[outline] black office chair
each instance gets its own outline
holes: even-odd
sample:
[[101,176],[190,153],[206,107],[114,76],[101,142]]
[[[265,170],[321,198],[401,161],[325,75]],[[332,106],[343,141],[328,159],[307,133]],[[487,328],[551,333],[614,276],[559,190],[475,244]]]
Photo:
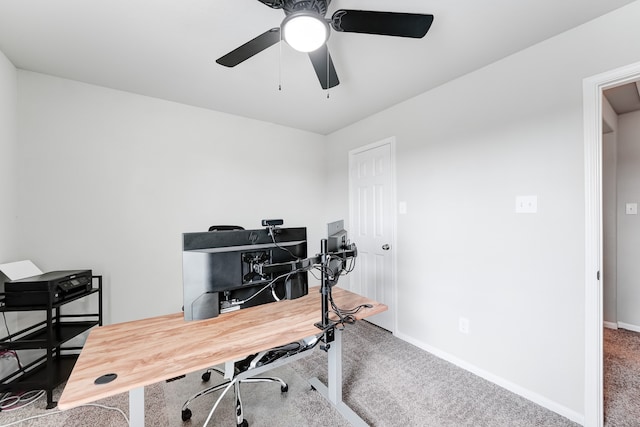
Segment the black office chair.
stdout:
[[240,230],[244,230],[244,228],[240,226],[230,225],[213,225],[209,227],[208,231],[227,231]]
[[223,391],[216,401],[203,425],[206,427],[225,394],[233,387],[236,401],[236,422],[238,427],[248,427],[248,421],[244,419],[240,388],[240,383],[275,382],[281,384],[281,393],[288,392],[288,386],[282,379],[275,377],[256,377],[255,375],[301,358],[307,356],[307,351],[312,350],[319,341],[321,334],[296,342],[251,355],[239,361],[225,363],[225,368],[234,372],[226,372],[216,367],[208,369],[202,376],[203,381],[208,381],[213,370],[227,378],[225,381],[194,394],[182,405],[182,421],[191,419],[192,413],[188,406],[196,398],[221,390]]

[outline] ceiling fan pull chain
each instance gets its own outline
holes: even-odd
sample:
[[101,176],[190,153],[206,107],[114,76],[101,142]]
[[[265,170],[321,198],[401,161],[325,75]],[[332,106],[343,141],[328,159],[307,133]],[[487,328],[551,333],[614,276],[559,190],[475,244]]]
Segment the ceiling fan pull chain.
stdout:
[[327,99],[331,98],[330,97],[330,89],[329,91],[330,84],[330,80],[329,82],[330,76],[330,66],[329,62],[330,60],[330,56],[328,46],[327,47],[325,43],[326,49],[326,60],[327,68],[326,66],[327,76]]
[[280,30],[279,54],[278,65],[279,68],[278,73],[279,71],[278,82],[278,90],[282,92],[282,33]]

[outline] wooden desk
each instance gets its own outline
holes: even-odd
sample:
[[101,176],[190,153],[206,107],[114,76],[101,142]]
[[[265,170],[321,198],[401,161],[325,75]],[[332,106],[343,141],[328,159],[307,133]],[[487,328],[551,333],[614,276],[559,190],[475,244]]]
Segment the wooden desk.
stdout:
[[[302,339],[320,332],[313,324],[321,319],[321,297],[318,287],[312,287],[306,296],[296,299],[261,305],[221,315],[212,319],[187,322],[183,320],[183,312],[95,328],[90,333],[59,400],[58,407],[64,410],[124,392],[130,391],[130,416],[132,425],[144,425],[143,387],[152,384],[265,350]],[[388,308],[384,305],[335,286],[333,290],[333,299],[338,307],[348,309],[363,304],[370,304],[374,307],[361,310],[355,317],[360,319],[380,313]],[[322,393],[335,405],[341,404],[341,372],[334,372],[332,380],[332,363],[340,369],[341,349],[340,340],[341,333],[336,333],[337,341],[330,351],[329,393]],[[96,378],[109,373],[117,373],[117,378],[110,383],[95,385]],[[317,388],[321,385],[311,383]]]

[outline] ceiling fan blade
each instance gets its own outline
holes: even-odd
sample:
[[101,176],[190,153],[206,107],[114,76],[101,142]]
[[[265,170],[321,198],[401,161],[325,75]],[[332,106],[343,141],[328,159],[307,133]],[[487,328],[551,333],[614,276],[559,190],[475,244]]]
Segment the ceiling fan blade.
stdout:
[[280,40],[280,28],[276,27],[267,31],[216,60],[218,64],[229,67],[233,67],[241,63],[264,50],[279,42]]
[[401,13],[342,9],[335,12],[332,17],[331,22],[332,27],[337,31],[405,37],[418,38],[422,38],[428,31],[433,21],[433,15],[424,14]]
[[339,82],[336,71],[327,47],[326,44],[316,50],[308,53],[310,59],[312,63],[317,76],[323,89],[328,89],[337,86]]

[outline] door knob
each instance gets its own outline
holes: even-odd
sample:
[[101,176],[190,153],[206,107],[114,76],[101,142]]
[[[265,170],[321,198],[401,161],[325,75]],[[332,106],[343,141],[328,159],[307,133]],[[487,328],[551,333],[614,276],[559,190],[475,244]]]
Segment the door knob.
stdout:
[[382,249],[386,251],[390,249],[390,248],[389,244],[384,244],[383,246],[382,244]]

